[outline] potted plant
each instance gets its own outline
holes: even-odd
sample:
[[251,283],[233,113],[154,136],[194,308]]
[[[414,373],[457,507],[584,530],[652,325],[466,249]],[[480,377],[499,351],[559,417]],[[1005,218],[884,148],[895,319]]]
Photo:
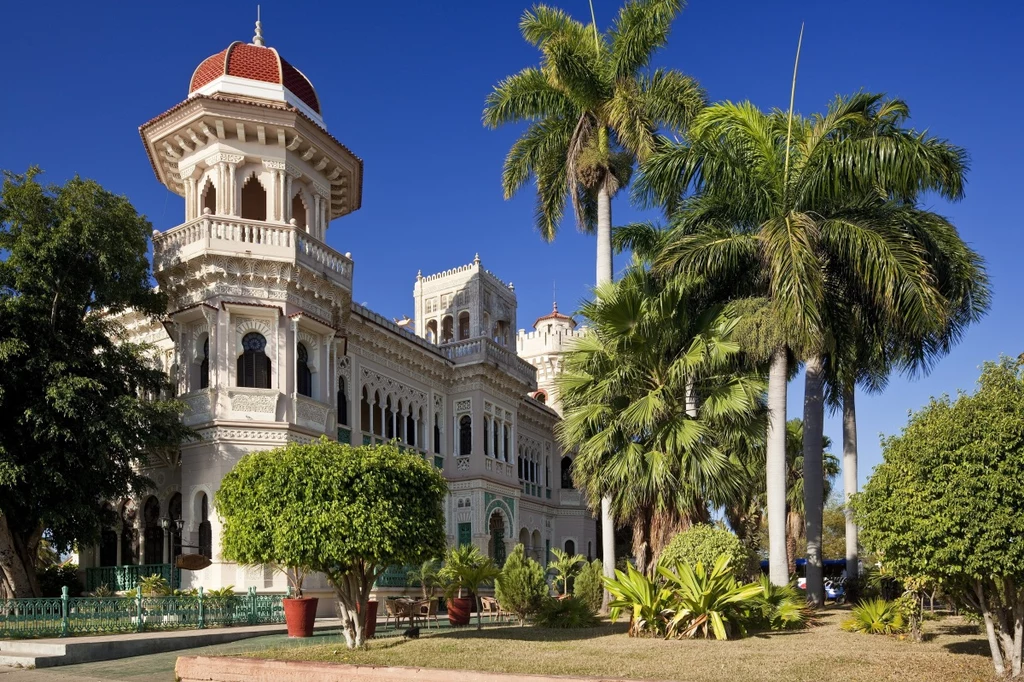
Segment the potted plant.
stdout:
[[307,571],[304,567],[290,566],[282,568],[275,566],[285,574],[288,580],[289,594],[282,601],[288,634],[289,637],[312,637],[318,604],[318,597],[304,597],[302,587]]
[[481,625],[479,604],[476,603],[476,594],[481,586],[491,583],[501,573],[491,559],[483,555],[477,547],[470,545],[464,545],[457,548],[450,548],[446,554],[444,566],[439,573],[447,584],[445,592],[449,622],[454,626],[468,625],[474,606],[477,610],[478,618],[478,630]]

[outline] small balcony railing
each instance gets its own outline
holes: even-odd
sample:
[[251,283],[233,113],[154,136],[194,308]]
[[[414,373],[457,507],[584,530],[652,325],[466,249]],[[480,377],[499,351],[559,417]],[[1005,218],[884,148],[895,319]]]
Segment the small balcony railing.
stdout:
[[103,585],[114,591],[124,591],[133,589],[138,586],[140,579],[154,575],[159,575],[172,584],[176,586],[181,584],[181,570],[174,567],[174,581],[171,580],[172,564],[160,564],[128,565],[86,568],[86,589],[91,592]]

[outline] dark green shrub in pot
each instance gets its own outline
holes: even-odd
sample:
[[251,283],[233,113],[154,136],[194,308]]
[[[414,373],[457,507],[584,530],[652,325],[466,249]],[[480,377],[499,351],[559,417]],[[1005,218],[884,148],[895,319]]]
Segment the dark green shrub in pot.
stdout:
[[524,546],[518,543],[507,559],[495,583],[495,595],[502,610],[518,616],[521,625],[525,624],[526,618],[535,614],[540,608],[543,601],[548,595],[548,587],[544,575],[544,570],[537,561],[525,556]]

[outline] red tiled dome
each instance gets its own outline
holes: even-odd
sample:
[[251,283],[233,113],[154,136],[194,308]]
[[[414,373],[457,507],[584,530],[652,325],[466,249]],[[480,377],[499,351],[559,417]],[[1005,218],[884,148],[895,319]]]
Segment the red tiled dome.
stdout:
[[189,90],[190,94],[221,76],[225,75],[283,85],[289,91],[318,114],[322,114],[316,92],[309,80],[297,69],[281,57],[275,49],[236,41],[220,52],[209,57],[199,64],[192,76]]

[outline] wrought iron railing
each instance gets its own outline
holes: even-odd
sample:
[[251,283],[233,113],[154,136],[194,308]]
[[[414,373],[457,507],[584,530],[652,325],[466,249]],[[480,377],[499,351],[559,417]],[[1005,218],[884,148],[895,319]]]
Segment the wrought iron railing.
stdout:
[[134,589],[142,578],[158,574],[172,585],[177,586],[181,584],[181,574],[180,569],[174,568],[174,580],[171,579],[172,564],[160,564],[129,565],[86,568],[86,591],[93,591],[104,585],[112,591],[122,591]]
[[139,589],[134,596],[94,597],[70,598],[66,586],[61,597],[56,598],[0,600],[0,638],[29,638],[177,629],[196,629],[244,624],[249,625],[284,622],[282,594],[257,594],[254,587],[244,594],[207,596],[200,587],[197,593],[168,596],[144,596]]
[[408,575],[412,567],[408,566],[389,566],[377,579],[375,583],[376,588],[396,587],[401,588],[408,587]]

